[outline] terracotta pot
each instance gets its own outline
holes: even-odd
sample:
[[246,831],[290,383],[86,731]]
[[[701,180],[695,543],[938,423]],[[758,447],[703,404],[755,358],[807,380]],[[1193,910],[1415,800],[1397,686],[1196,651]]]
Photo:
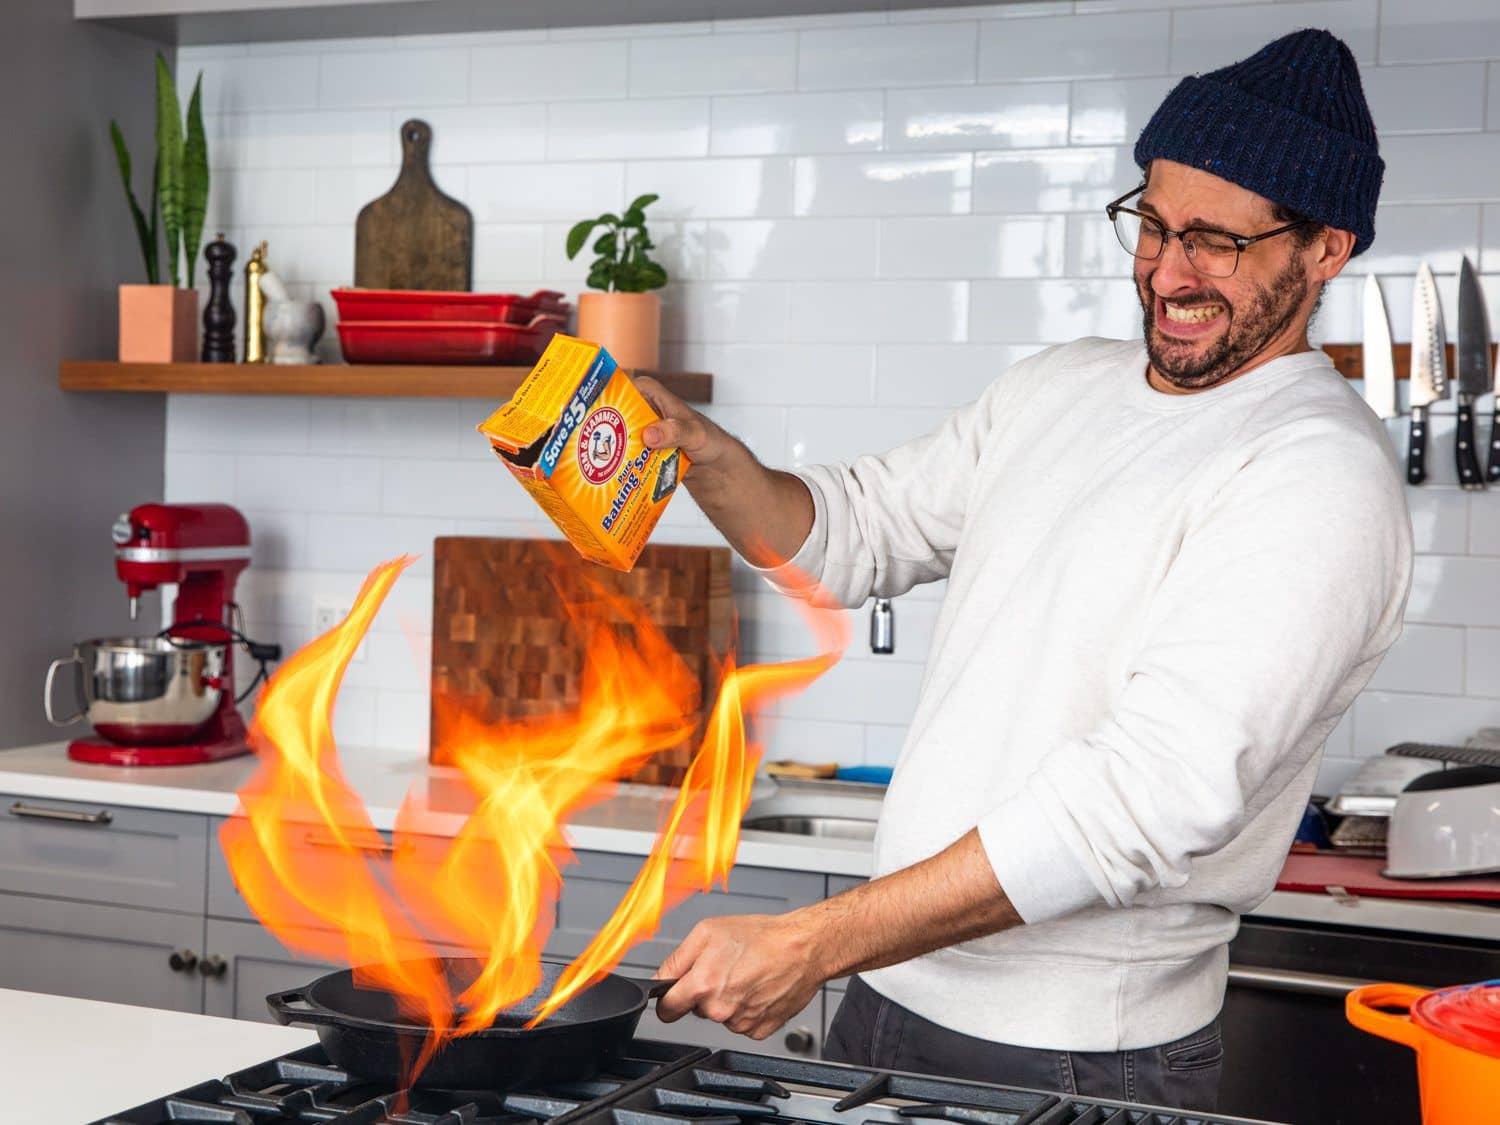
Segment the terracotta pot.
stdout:
[[198,300],[196,290],[177,288],[167,285],[120,285],[119,290],[119,361],[126,362],[186,363],[197,361]]
[[621,367],[629,369],[655,370],[659,367],[660,301],[655,293],[588,292],[581,295],[578,304],[578,337],[603,346]]

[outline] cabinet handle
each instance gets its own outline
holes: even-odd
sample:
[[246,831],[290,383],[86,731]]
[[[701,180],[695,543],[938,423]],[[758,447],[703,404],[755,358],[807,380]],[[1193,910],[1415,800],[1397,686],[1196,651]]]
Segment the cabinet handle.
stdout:
[[784,1046],[787,1050],[797,1054],[809,1054],[815,1046],[815,1039],[812,1032],[804,1028],[797,1028],[787,1033],[783,1041]]
[[221,978],[225,976],[228,966],[226,961],[218,955],[208,955],[198,962],[197,969],[204,978]]
[[106,809],[101,809],[91,813],[62,809],[54,809],[28,805],[16,800],[9,808],[10,814],[16,816],[95,825],[109,825],[112,820],[112,813]]
[[310,830],[304,834],[304,845],[320,848],[343,848],[348,847],[358,851],[373,855],[390,856],[395,854],[397,847],[393,842],[383,840],[379,843],[352,843],[346,844],[337,840],[325,833],[314,830]]
[[171,953],[169,957],[169,966],[173,972],[191,972],[198,963],[198,958],[195,952],[188,950],[179,950]]
[[1340,999],[1353,989],[1376,983],[1370,980],[1288,970],[1274,970],[1248,966],[1230,965],[1228,972],[1229,984],[1272,991],[1280,991]]

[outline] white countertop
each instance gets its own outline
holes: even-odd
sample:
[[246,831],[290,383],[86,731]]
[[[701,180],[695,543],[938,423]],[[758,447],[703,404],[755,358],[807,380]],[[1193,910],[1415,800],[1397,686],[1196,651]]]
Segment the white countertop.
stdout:
[[[122,767],[75,762],[66,757],[64,742],[55,742],[0,751],[0,793],[26,797],[228,816],[238,809],[237,791],[256,769],[256,759],[250,755],[215,763],[170,767]],[[346,780],[362,796],[376,829],[390,830],[409,791],[414,791],[420,815],[413,822],[419,831],[440,835],[455,835],[469,813],[472,800],[456,769],[431,766],[421,757],[398,761],[356,748],[341,748],[340,761]],[[611,799],[578,811],[567,822],[566,833],[573,848],[644,856],[650,852],[662,811],[677,791],[657,786],[621,784]],[[871,848],[867,842],[793,836],[779,833],[745,832],[741,838],[737,862],[750,866],[867,877],[871,869]]]
[[75,1125],[100,1118],[317,1042],[314,1031],[141,1007],[0,989],[0,1086],[4,1091],[5,1121],[18,1123],[63,1122]]

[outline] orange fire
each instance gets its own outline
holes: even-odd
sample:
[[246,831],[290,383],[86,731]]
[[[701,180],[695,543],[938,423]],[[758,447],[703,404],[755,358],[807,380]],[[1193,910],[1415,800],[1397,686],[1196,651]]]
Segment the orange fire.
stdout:
[[[691,735],[698,682],[661,632],[628,600],[602,592],[569,608],[574,626],[591,638],[579,705],[574,714],[485,725],[463,714],[451,715],[452,755],[476,806],[456,836],[438,839],[419,832],[419,808],[410,795],[397,816],[392,845],[385,845],[338,766],[330,718],[344,670],[392,585],[411,559],[402,558],[372,571],[345,622],[291,656],[262,693],[250,736],[262,765],[240,794],[245,815],[228,821],[220,833],[231,870],[253,912],[289,947],[320,958],[354,964],[360,985],[390,992],[431,1034],[411,1076],[451,1037],[483,1029],[536,990],[541,977],[541,951],[571,853],[562,828],[569,814],[611,795],[616,781]],[[662,914],[690,894],[728,879],[761,748],[747,737],[747,720],[775,698],[800,690],[835,663],[849,639],[843,614],[808,609],[820,655],[791,663],[737,667],[731,652],[724,656],[720,689],[702,740],[642,870],[615,913],[536,1010],[533,1023],[544,1019],[616,966],[631,946],[654,933]],[[439,942],[476,952],[483,971],[461,995],[454,996],[436,958]],[[388,880],[377,871],[371,856],[391,855]]]

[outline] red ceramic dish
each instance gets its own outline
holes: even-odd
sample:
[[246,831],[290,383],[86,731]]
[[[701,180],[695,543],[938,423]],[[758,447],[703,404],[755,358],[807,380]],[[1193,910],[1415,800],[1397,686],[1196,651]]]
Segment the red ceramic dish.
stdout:
[[528,324],[444,321],[370,321],[340,322],[337,327],[346,363],[483,365],[532,364],[538,359],[553,335],[563,326],[558,320],[540,315]]
[[560,291],[540,290],[528,296],[513,294],[484,294],[465,292],[343,288],[331,290],[341,321],[449,321],[527,324],[540,314],[565,320],[571,308]]

